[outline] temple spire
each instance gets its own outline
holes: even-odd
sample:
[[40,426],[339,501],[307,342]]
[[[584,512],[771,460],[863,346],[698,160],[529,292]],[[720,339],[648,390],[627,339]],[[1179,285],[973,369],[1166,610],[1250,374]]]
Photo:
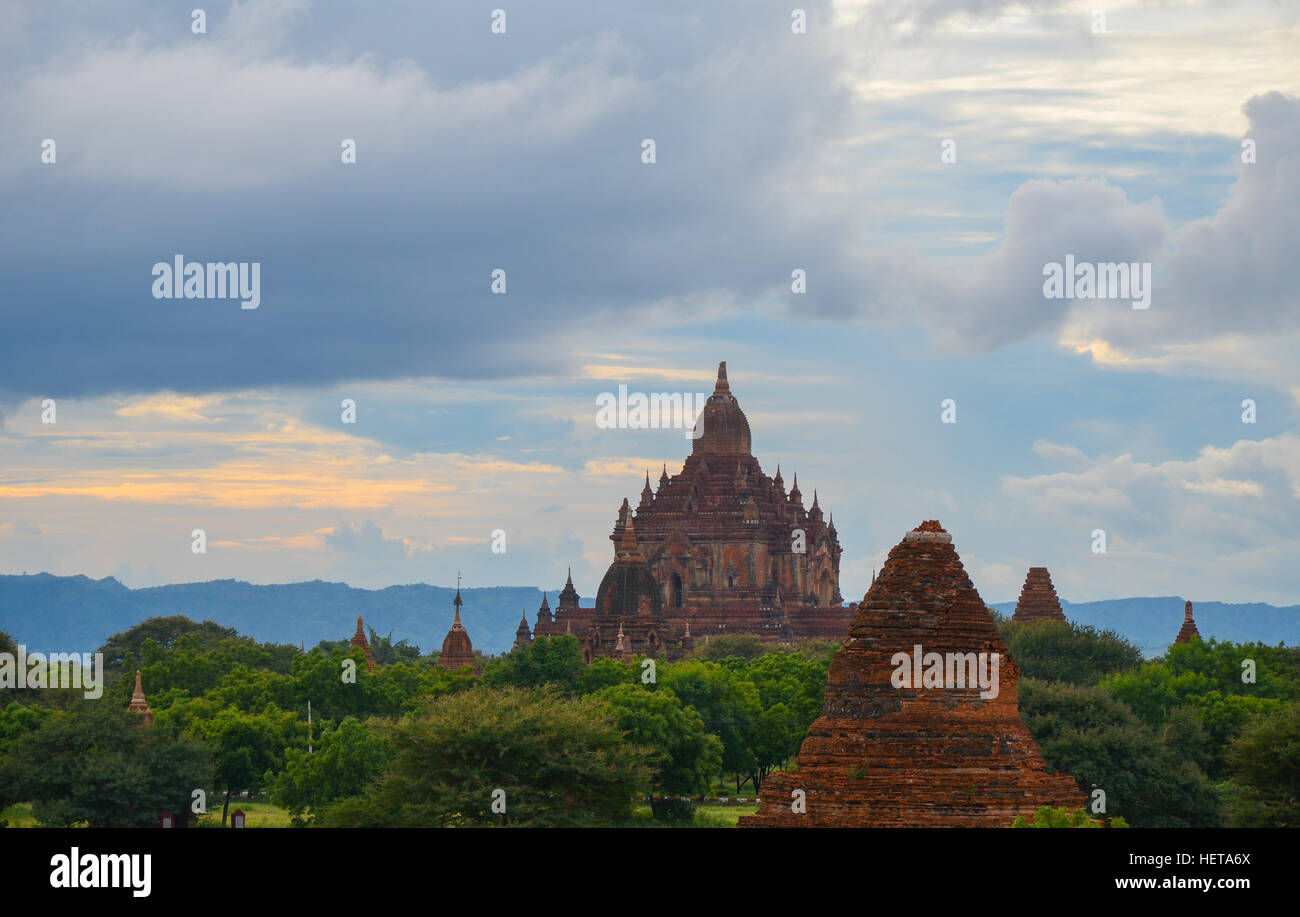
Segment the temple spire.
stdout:
[[153,725],[153,716],[148,704],[142,685],[142,672],[137,668],[135,678],[135,688],[127,711],[143,716],[143,724],[147,727]]
[[636,539],[634,522],[630,515],[624,526],[616,559],[638,562],[644,562],[644,557],[641,552]]
[[1175,643],[1189,643],[1193,638],[1197,639],[1201,639],[1193,617],[1193,606],[1191,600],[1185,601],[1184,620],[1176,638]]
[[375,662],[372,651],[367,640],[362,616],[357,616],[357,622],[356,629],[350,643],[350,648],[361,648],[366,658],[368,666],[368,671],[373,671]]
[[720,393],[729,393],[729,384],[727,376],[726,365],[726,361],[721,361],[718,366],[717,379],[715,387],[715,394]]

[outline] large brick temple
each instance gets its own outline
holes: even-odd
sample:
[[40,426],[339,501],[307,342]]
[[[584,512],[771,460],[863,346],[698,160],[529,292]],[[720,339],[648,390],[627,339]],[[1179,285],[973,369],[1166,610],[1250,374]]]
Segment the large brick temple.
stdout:
[[839,583],[840,547],[832,520],[826,519],[815,492],[811,506],[805,508],[796,476],[788,493],[780,472],[769,478],[752,453],[749,422],[729,387],[725,362],[719,364],[716,384],[699,417],[691,452],[679,473],[670,477],[665,467],[653,490],[648,473],[636,509],[624,498],[611,535],[616,555],[600,586],[594,607],[582,608],[570,575],[553,614],[545,596],[537,617],[535,636],[573,634],[581,638],[586,657],[641,654],[677,658],[696,640],[716,634],[753,634],[774,642],[806,638],[842,639],[855,609],[843,606]]

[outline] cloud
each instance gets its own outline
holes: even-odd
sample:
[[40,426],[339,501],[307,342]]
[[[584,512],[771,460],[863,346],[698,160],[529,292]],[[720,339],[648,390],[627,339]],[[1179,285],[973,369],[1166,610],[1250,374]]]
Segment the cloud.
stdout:
[[359,524],[345,524],[324,535],[325,544],[354,558],[372,562],[377,561],[403,561],[414,552],[402,538],[385,534],[381,527],[372,520],[366,520]]
[[[435,37],[417,59],[394,52],[348,53],[345,29],[372,27],[341,13],[330,34],[277,28],[266,43],[242,44],[263,25],[209,24],[209,35],[112,31],[96,40],[75,40],[14,73],[0,96],[0,118],[16,136],[52,137],[60,144],[57,165],[44,165],[29,151],[0,155],[0,215],[6,225],[29,227],[0,250],[8,287],[0,315],[0,398],[170,390],[185,395],[259,386],[430,376],[478,380],[563,372],[570,367],[566,331],[596,323],[622,330],[656,304],[705,300],[718,291],[736,310],[780,287],[793,257],[813,273],[832,314],[867,286],[846,241],[854,215],[808,192],[807,162],[850,125],[849,92],[838,82],[838,42],[794,41],[783,23],[756,23],[749,5],[738,0],[704,9],[676,2],[648,11],[610,9],[594,20],[586,3],[542,17],[512,11],[510,35],[492,43],[486,18],[439,10]],[[178,253],[195,260],[261,263],[262,306],[246,311],[220,300],[155,300],[150,266]],[[238,6],[231,21],[294,20],[300,4],[246,4]],[[507,270],[507,293],[494,296],[488,283],[494,268]],[[641,142],[649,136],[659,144],[656,164],[641,163]],[[357,140],[357,164],[340,163],[341,139]],[[405,14],[378,14],[397,32],[413,31]],[[660,322],[696,320],[699,311],[660,312]],[[447,72],[447,59],[466,63],[466,48],[475,50],[462,73]],[[695,23],[683,42],[681,15]]]
[[1204,447],[1194,459],[1141,463],[1128,454],[1097,460],[1084,470],[1022,477],[1004,477],[1002,493],[1039,517],[1081,531],[1097,526],[1137,549],[1151,549],[1182,543],[1185,551],[1198,552],[1207,563],[1223,550],[1247,550],[1266,543],[1300,543],[1300,437],[1287,433],[1262,440],[1239,440],[1228,448]]

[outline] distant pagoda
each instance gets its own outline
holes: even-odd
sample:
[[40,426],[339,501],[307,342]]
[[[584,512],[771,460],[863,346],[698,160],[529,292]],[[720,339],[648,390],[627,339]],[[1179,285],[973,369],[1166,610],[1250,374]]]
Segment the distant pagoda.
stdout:
[[1193,603],[1188,599],[1185,603],[1184,620],[1175,640],[1175,644],[1180,644],[1189,643],[1194,638],[1198,640],[1201,639],[1193,618]]
[[127,710],[143,717],[143,724],[148,727],[153,725],[153,716],[145,695],[142,685],[142,678],[141,671],[137,669],[135,676],[135,685],[133,694]]
[[461,621],[460,610],[463,603],[458,588],[453,603],[455,607],[454,620],[443,642],[438,664],[445,669],[456,671],[466,666],[471,667],[477,677],[482,674],[475,658],[470,638]]
[[368,672],[372,672],[375,665],[374,656],[367,640],[362,616],[358,616],[356,622],[356,630],[350,641],[350,648],[361,648],[366,658],[368,667]]
[[521,614],[521,620],[516,632],[516,637],[512,649],[519,649],[530,645],[532,641],[532,634],[527,623],[526,610]]
[[1012,620],[1018,622],[1049,620],[1068,623],[1046,567],[1030,567],[1013,615]]

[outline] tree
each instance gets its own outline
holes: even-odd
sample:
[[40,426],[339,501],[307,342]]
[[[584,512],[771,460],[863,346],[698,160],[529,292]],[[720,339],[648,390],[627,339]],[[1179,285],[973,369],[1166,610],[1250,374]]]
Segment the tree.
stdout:
[[624,683],[605,688],[593,695],[613,708],[618,726],[632,744],[655,749],[653,787],[661,793],[681,796],[703,794],[722,770],[722,742],[707,731],[703,721],[694,709],[684,706],[671,689],[663,688],[653,691],[639,685]]
[[478,825],[569,826],[618,824],[630,818],[633,796],[644,795],[651,781],[643,750],[626,743],[609,705],[592,697],[568,698],[555,689],[479,688],[432,699],[424,716],[407,718],[383,727],[395,750],[394,759],[366,793],[340,801],[318,816],[317,823],[329,826],[439,826]]
[[744,775],[756,774],[757,762],[753,750],[759,722],[760,708],[758,692],[755,686],[741,675],[717,663],[690,660],[658,667],[660,684],[673,690],[680,699],[699,713],[709,731],[721,739],[723,746],[723,768],[726,773]]
[[45,826],[69,827],[84,823],[94,827],[138,827],[155,825],[162,810],[171,811],[182,825],[189,818],[193,790],[211,786],[213,773],[208,750],[202,742],[146,727],[137,715],[99,702],[85,702],[73,711],[50,714],[37,727],[7,748],[0,764],[0,797],[33,801],[35,818]]
[[199,648],[210,648],[225,640],[238,638],[238,632],[233,628],[228,628],[208,619],[199,623],[183,615],[151,617],[127,630],[110,636],[98,652],[103,652],[105,668],[116,670],[122,668],[128,654],[138,661],[142,656],[143,644],[150,639],[163,650],[171,649],[183,636],[194,636]]
[[1084,685],[1094,685],[1105,675],[1138,669],[1143,661],[1141,650],[1112,631],[1097,631],[1094,627],[1050,620],[1026,622],[1005,621],[999,628],[1012,656],[1019,665],[1023,676],[1045,681],[1055,681]]
[[1232,785],[1237,797],[1229,804],[1233,825],[1256,827],[1300,827],[1300,703],[1294,702],[1272,710],[1245,726],[1228,750],[1226,758],[1232,774]]
[[403,661],[414,662],[420,658],[420,647],[410,644],[405,637],[395,643],[392,640],[392,629],[388,634],[381,637],[374,628],[368,626],[369,634],[369,642],[374,659],[377,665],[388,665]]
[[488,664],[484,673],[484,683],[492,687],[537,687],[548,684],[555,685],[566,691],[575,690],[583,666],[581,648],[576,637],[570,633],[555,637],[539,637],[529,644],[513,651],[500,660]]
[[591,694],[613,685],[626,684],[630,685],[639,683],[638,674],[640,668],[618,660],[606,657],[598,657],[582,669],[577,682],[577,694]]
[[[1293,648],[1219,642],[1213,639],[1172,645],[1165,657],[1147,663],[1136,671],[1109,676],[1100,682],[1111,694],[1128,704],[1144,722],[1159,730],[1180,708],[1193,711],[1203,727],[1205,740],[1192,756],[1203,761],[1207,775],[1218,781],[1230,775],[1224,752],[1249,722],[1290,701],[1300,700],[1300,652]],[[1184,749],[1190,736],[1182,736]]]
[[[749,732],[750,748],[754,761],[753,769],[748,775],[757,794],[768,774],[796,755],[812,723],[821,712],[827,675],[828,660],[787,653],[771,653],[759,657],[734,670],[748,680],[757,690],[761,709],[754,728]],[[743,782],[737,775],[737,794]]]
[[305,725],[298,722],[296,714],[282,711],[274,705],[269,705],[262,713],[253,715],[229,707],[220,710],[209,719],[196,721],[192,733],[203,737],[211,747],[217,788],[224,791],[222,826],[226,824],[231,795],[242,791],[255,792],[263,788],[267,775],[283,769],[286,749],[305,738]]
[[298,817],[309,810],[318,810],[333,801],[362,793],[393,756],[393,748],[375,727],[346,716],[339,725],[326,727],[313,741],[313,751],[291,747],[286,750],[284,767],[278,774],[267,777],[272,802]]
[[1150,725],[1140,722],[1131,709],[1099,687],[1089,687],[1022,679],[1019,685],[1021,717],[1040,746],[1047,762],[1055,771],[1071,775],[1085,794],[1099,787],[1106,795],[1106,815],[1120,815],[1136,827],[1212,827],[1221,825],[1220,800],[1203,773],[1192,762],[1180,759]]

